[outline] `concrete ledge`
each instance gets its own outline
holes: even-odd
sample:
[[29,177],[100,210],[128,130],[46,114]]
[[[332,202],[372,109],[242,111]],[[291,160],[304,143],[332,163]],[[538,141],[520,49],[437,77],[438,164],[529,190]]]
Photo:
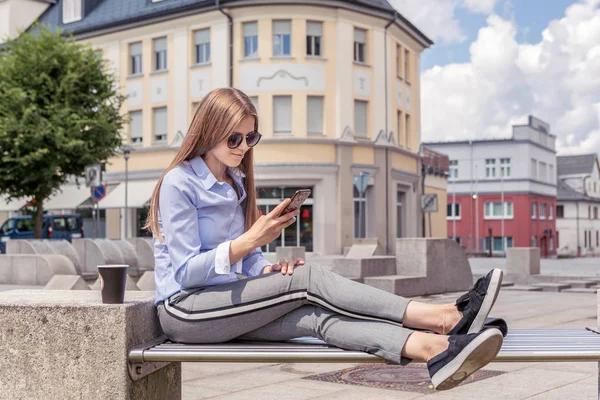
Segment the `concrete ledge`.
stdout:
[[68,241],[64,240],[32,239],[26,240],[12,240],[7,243],[7,254],[58,254],[63,255],[71,260],[78,275],[82,273],[81,264],[79,257],[74,247]]
[[153,399],[176,400],[181,399],[181,363],[173,363],[135,382],[128,375],[127,349],[158,337],[161,333],[153,301],[155,293],[141,292],[127,292],[124,304],[106,305],[101,303],[99,292],[80,291],[17,290],[0,293],[0,354],[0,397],[8,399]]
[[44,290],[90,290],[90,288],[86,282],[78,275],[54,275],[47,284],[44,288]]
[[68,258],[62,255],[54,254],[12,254],[8,255],[0,255],[0,283],[9,284],[34,285],[46,285],[54,275],[77,275],[74,265]]
[[526,247],[515,247],[507,249],[506,266],[508,274],[525,275],[540,275],[540,249],[536,247],[532,248]]
[[305,254],[305,246],[295,246],[293,247],[276,247],[276,262],[282,259],[290,260],[295,261],[299,258],[306,259]]
[[555,283],[536,283],[531,285],[534,287],[541,287],[542,291],[553,292],[559,292],[563,290],[563,289],[567,289],[571,288],[571,286],[567,284]]
[[133,247],[137,255],[139,268],[141,273],[154,270],[155,261],[154,257],[152,239],[150,238],[132,238],[127,240]]
[[333,266],[332,271],[342,276],[349,278],[361,278],[388,275],[395,275],[396,269],[396,258],[393,256],[373,256],[375,257],[363,258],[337,258],[333,260]]
[[146,271],[138,281],[136,284],[139,289],[139,290],[146,291],[155,291],[156,289],[154,271]]

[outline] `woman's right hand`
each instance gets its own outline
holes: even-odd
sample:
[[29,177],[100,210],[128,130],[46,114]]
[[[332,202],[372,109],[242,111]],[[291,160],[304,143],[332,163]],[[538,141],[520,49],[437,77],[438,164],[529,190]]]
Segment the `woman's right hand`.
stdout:
[[299,213],[299,210],[292,211],[279,217],[278,216],[290,202],[290,199],[286,199],[268,214],[260,216],[259,218],[245,234],[258,247],[264,246],[270,243],[280,236],[283,229],[291,225],[296,221],[296,217]]

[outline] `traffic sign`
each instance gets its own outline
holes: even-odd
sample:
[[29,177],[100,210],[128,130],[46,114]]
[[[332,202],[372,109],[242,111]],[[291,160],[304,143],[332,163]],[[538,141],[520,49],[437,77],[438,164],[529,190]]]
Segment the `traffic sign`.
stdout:
[[437,194],[423,194],[421,197],[421,210],[424,212],[437,212],[438,210],[438,201]]
[[106,194],[106,186],[104,185],[99,185],[101,186],[96,186],[91,188],[91,194],[94,200],[97,202],[104,198]]

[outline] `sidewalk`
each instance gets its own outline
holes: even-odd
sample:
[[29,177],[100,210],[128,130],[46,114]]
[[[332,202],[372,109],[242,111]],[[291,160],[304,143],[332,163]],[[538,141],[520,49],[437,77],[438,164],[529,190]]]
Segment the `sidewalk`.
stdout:
[[[183,363],[183,396],[185,400],[207,399],[256,400],[283,399],[287,400],[326,399],[360,400],[367,399],[387,400],[422,399],[567,399],[572,400],[597,398],[598,378],[598,365],[593,362],[581,363],[492,363],[483,370],[506,372],[499,375],[462,385],[450,391],[426,394],[406,391],[374,388],[356,385],[323,382],[304,378],[313,375],[352,368],[353,364],[246,364],[224,363]],[[542,328],[583,328],[597,325],[597,303],[595,294],[531,292],[513,292],[505,291],[500,294],[492,315],[505,317],[511,329]],[[416,299],[436,303],[453,301],[459,294],[447,294]],[[394,375],[402,377],[402,367],[396,367]]]

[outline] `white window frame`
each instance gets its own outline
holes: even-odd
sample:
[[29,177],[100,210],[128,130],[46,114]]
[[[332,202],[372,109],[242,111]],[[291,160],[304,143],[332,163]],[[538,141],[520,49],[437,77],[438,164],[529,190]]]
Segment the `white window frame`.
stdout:
[[[139,42],[134,42],[129,44],[129,74],[130,76],[143,74],[143,45],[141,41],[137,41]],[[132,50],[138,48],[138,44],[141,52],[133,54]],[[139,70],[135,67],[139,66]]]
[[[244,58],[258,58],[259,41],[258,40],[258,21],[243,22],[244,53]],[[248,33],[249,29],[253,31],[252,33]],[[247,39],[250,39],[250,43],[247,42]],[[254,30],[256,33],[254,34]]]
[[82,18],[83,5],[82,4],[83,0],[63,0],[62,6],[62,16],[63,24],[66,24],[78,21],[80,21]]
[[[210,28],[204,28],[193,31],[194,57],[194,65],[205,65],[211,63],[211,32]],[[201,41],[197,39],[197,35],[202,32],[208,32],[208,39]],[[203,60],[200,60],[200,55],[202,55]]]
[[458,178],[458,173],[459,161],[457,160],[450,160],[449,163],[449,180],[457,180]]
[[411,75],[410,61],[411,56],[410,52],[408,49],[404,49],[404,79],[406,83],[410,83],[411,79],[412,80],[410,75]]
[[[448,203],[447,205],[451,206],[451,215],[448,215],[448,211],[447,214],[447,220],[461,220],[461,203]],[[457,212],[458,209],[458,214]]]
[[504,178],[506,177],[510,177],[511,175],[511,159],[509,158],[500,158],[500,177]]
[[548,172],[548,168],[546,163],[541,161],[540,161],[538,165],[538,171],[539,175],[538,180],[545,182],[548,180],[547,174]]
[[[166,71],[168,67],[167,56],[167,37],[161,37],[153,39],[154,66],[153,64],[154,71]],[[164,49],[157,50],[157,41],[164,41]]]
[[[168,139],[168,110],[166,106],[162,107],[153,108],[153,142],[156,144],[162,144],[167,143]],[[165,117],[165,122],[166,124],[164,132],[157,132],[156,115],[159,109],[161,113],[164,109]]]
[[540,203],[539,206],[539,219],[541,220],[545,220],[546,218],[546,203]]
[[496,166],[496,159],[491,158],[493,159],[485,159],[485,163],[486,177],[487,179],[491,179],[495,178]]
[[[307,96],[307,135],[323,135],[324,117],[324,96]],[[314,112],[314,107],[319,100],[320,102],[320,110],[318,110],[321,114],[317,117],[320,118],[320,127],[316,131],[309,128],[311,125],[310,120],[312,116],[310,111],[312,107]],[[311,99],[313,103],[311,107],[311,105]]]
[[554,218],[554,209],[555,205],[551,203],[549,203],[548,206],[548,218],[549,220],[553,220]]
[[353,58],[356,63],[366,64],[367,52],[367,30],[354,27],[354,53]]
[[[367,200],[370,186],[367,186],[364,193],[362,198],[358,197],[354,197],[354,191],[355,187],[353,187],[353,209],[354,211],[355,204],[358,203],[360,208],[360,203],[362,202],[364,203],[362,211],[362,217],[364,220],[363,228],[364,232],[364,237],[357,236],[356,228],[354,221],[354,214],[353,217],[353,225],[354,237],[355,239],[360,238],[364,238],[368,237],[367,226],[368,228],[368,204]],[[360,225],[360,220],[359,223]]]
[[530,172],[532,179],[538,180],[538,168],[537,161],[535,158],[531,158],[530,163]]
[[[505,201],[502,208],[504,215],[493,215],[494,205],[502,202],[488,202],[484,203],[484,219],[489,220],[513,219],[514,215],[514,203]],[[489,212],[491,207],[492,214]]]
[[[366,138],[368,137],[368,126],[369,128],[368,119],[368,102],[363,100],[354,100],[354,133],[355,137]],[[359,135],[357,127],[357,105],[359,104],[364,105],[364,135],[361,131]]]
[[[307,47],[306,52],[307,56],[316,57],[322,57],[323,47],[322,33],[323,29],[323,22],[319,21],[307,21]],[[320,24],[320,27],[316,30],[320,30],[319,34],[309,32],[312,24],[313,28]],[[315,51],[317,40],[319,44],[319,50],[317,54],[316,49]],[[312,50],[309,54],[308,43],[310,42]]]
[[[292,40],[291,42],[292,25],[291,20],[273,20],[272,25],[273,29],[272,40],[273,40],[272,53],[273,57],[290,57],[292,53]],[[286,23],[290,28],[285,32],[276,32],[275,26],[279,23],[279,24]],[[290,42],[289,53],[285,53],[285,49],[284,42],[286,35]],[[275,40],[277,36],[279,40],[279,47],[276,47]]]
[[[143,146],[143,114],[142,110],[135,110],[129,112],[129,140],[132,146]],[[133,131],[133,127],[131,125],[133,118],[130,116],[133,114],[139,115],[140,136],[132,136]]]
[[531,219],[537,219],[537,202],[532,202],[531,205]]
[[[276,135],[290,135],[292,132],[293,126],[293,120],[292,122],[293,114],[293,99],[291,95],[277,95],[273,97],[273,133]],[[276,107],[276,103],[277,99],[289,99],[290,108],[289,113],[289,129],[277,130],[278,128],[276,120],[278,114],[275,109]]]

